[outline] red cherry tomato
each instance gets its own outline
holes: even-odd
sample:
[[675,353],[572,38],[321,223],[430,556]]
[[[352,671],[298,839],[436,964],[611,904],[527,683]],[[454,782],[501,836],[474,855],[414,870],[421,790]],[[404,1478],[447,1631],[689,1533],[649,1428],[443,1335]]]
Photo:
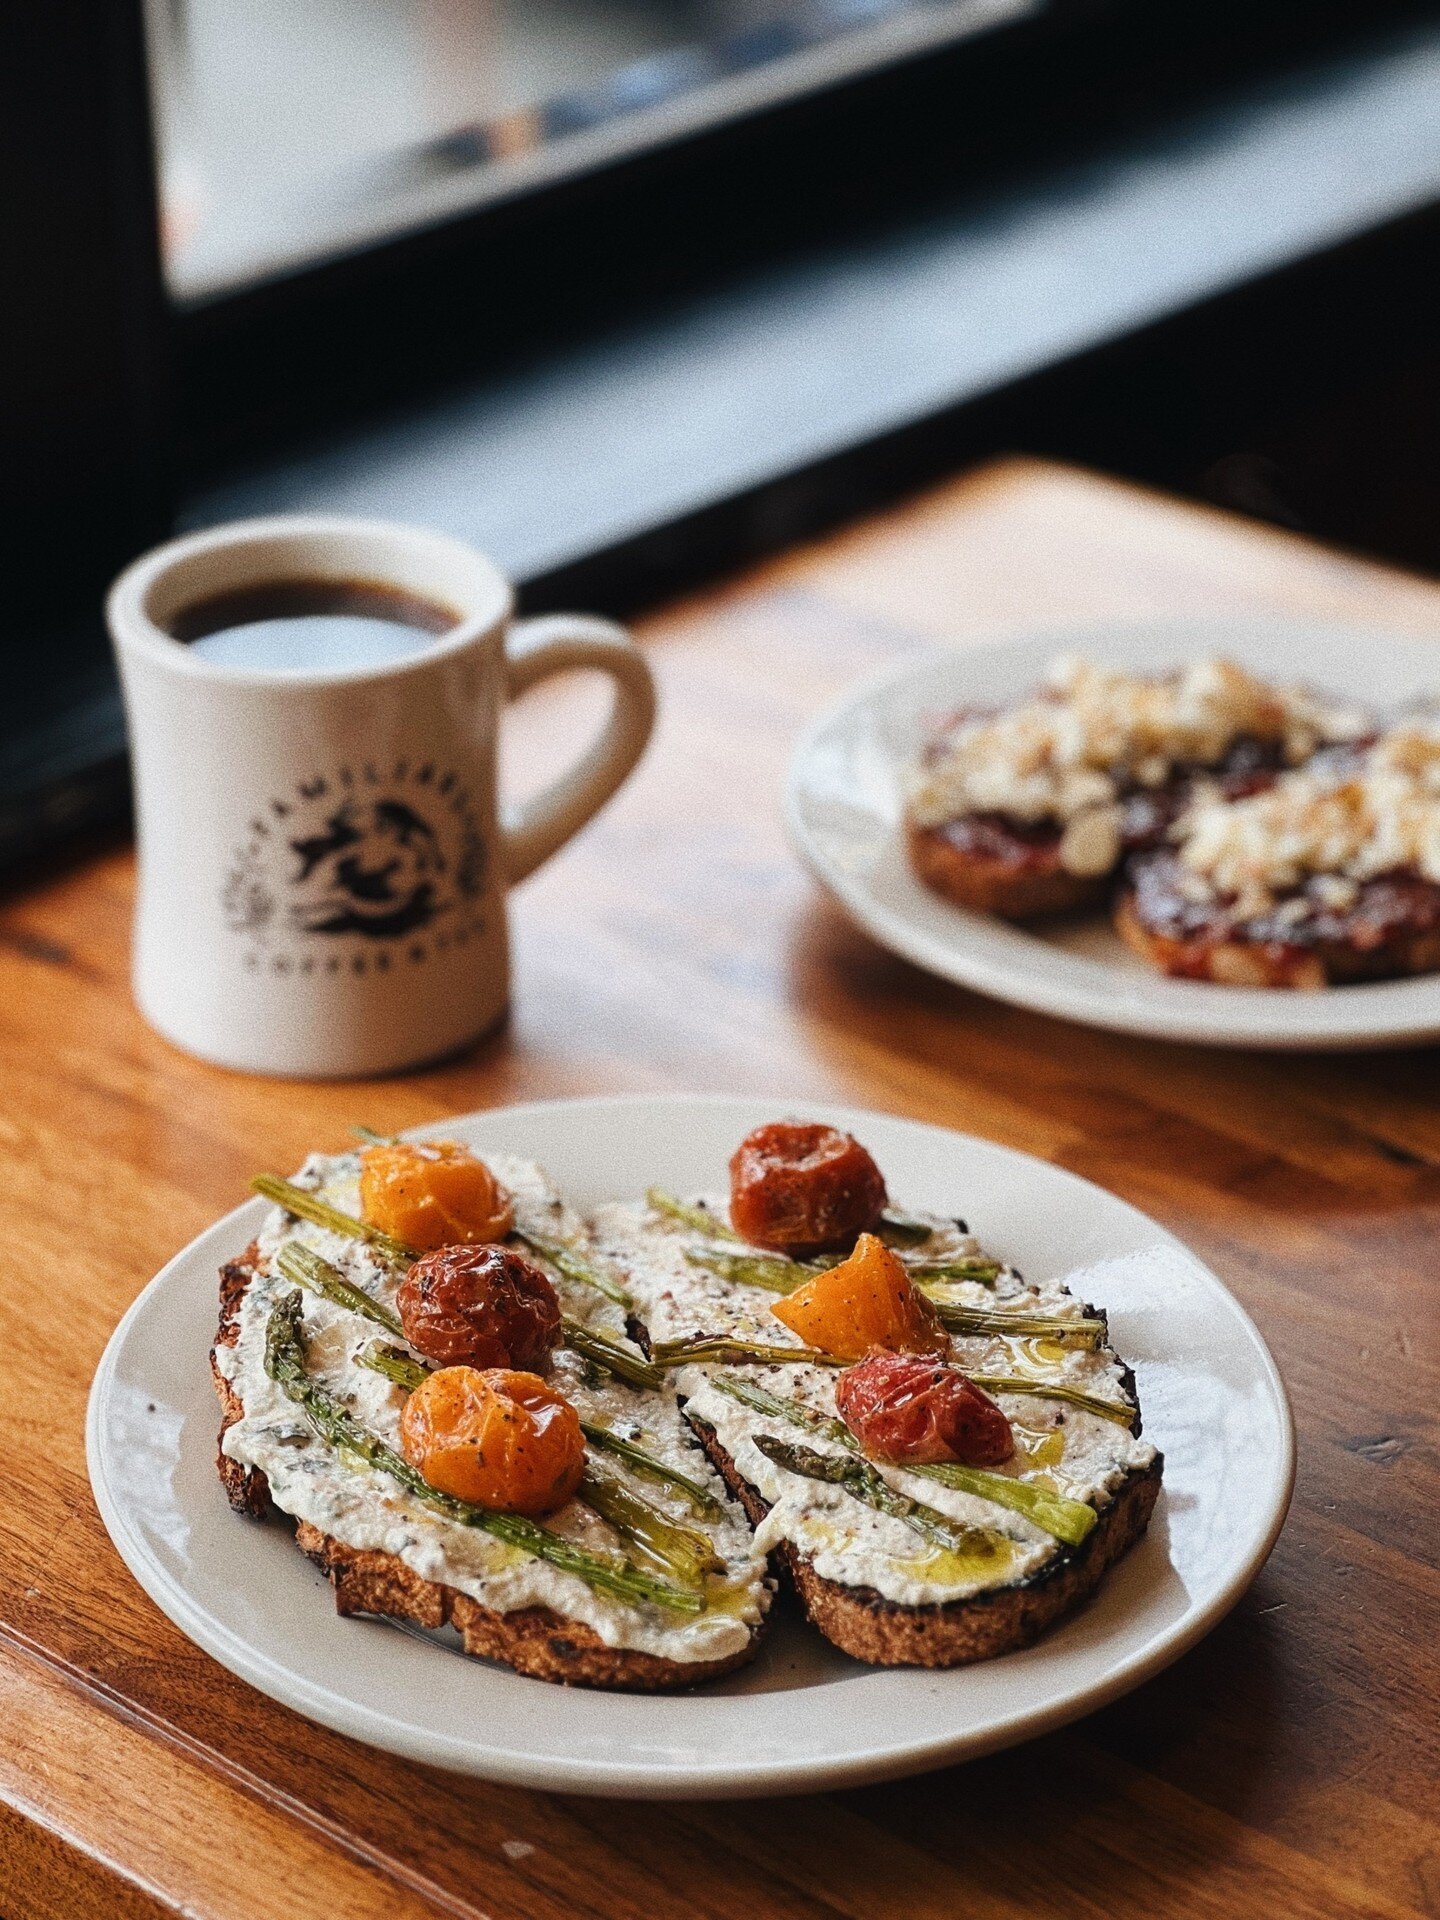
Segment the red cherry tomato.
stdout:
[[741,1144],[730,1161],[732,1225],[743,1238],[756,1245],[789,1253],[812,1252],[848,1247],[860,1232],[873,1229],[887,1201],[886,1184],[871,1154],[850,1135],[821,1124],[778,1122],[755,1129]]
[[1009,1421],[999,1405],[954,1368],[917,1354],[877,1351],[839,1376],[835,1401],[841,1416],[866,1453],[894,1464],[951,1462],[976,1466],[996,1466],[1011,1457],[1014,1445]]
[[410,1267],[398,1290],[396,1302],[406,1337],[417,1351],[442,1367],[465,1365],[478,1368],[510,1367],[531,1372],[544,1368],[560,1338],[561,1318],[558,1296],[547,1277],[516,1251],[488,1243],[469,1246],[446,1246],[425,1254]]

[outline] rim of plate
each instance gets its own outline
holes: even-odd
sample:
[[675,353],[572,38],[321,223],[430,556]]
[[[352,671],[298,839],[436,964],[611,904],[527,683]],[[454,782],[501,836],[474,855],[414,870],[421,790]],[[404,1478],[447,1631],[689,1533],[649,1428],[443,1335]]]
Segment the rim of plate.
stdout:
[[[907,898],[899,905],[880,899],[870,874],[848,871],[806,809],[815,800],[814,769],[829,755],[851,765],[862,722],[907,693],[954,673],[955,686],[943,697],[963,701],[967,666],[1024,664],[1032,681],[1048,656],[1065,651],[1121,651],[1143,640],[1176,656],[1221,649],[1244,659],[1248,647],[1281,641],[1349,652],[1353,663],[1357,643],[1382,642],[1402,676],[1407,665],[1440,692],[1440,645],[1413,634],[1239,613],[1232,619],[1138,619],[1047,629],[964,647],[936,646],[900,667],[888,667],[847,688],[803,728],[791,753],[784,782],[783,814],[790,847],[815,880],[880,944],[941,978],[1019,1007],[1102,1029],[1185,1043],[1277,1050],[1389,1048],[1440,1040],[1440,975],[1353,984],[1313,992],[1227,987],[1180,980],[1068,950],[1018,925],[946,903],[914,879],[898,830],[898,808],[885,821],[885,871],[900,871]],[[915,701],[916,743],[922,702]]]
[[[837,1789],[918,1773],[1008,1747],[1057,1729],[1129,1693],[1183,1656],[1233,1608],[1265,1563],[1285,1522],[1294,1488],[1296,1448],[1293,1414],[1279,1369],[1254,1321],[1213,1270],[1151,1216],[1091,1181],[1022,1151],[904,1115],[823,1101],[715,1094],[627,1094],[538,1101],[475,1111],[409,1128],[404,1138],[523,1124],[578,1111],[596,1120],[644,1109],[743,1109],[736,1124],[759,1111],[798,1111],[852,1130],[874,1120],[918,1134],[944,1137],[983,1157],[1030,1170],[1116,1209],[1194,1264],[1220,1308],[1232,1317],[1259,1365],[1280,1437],[1267,1519],[1213,1594],[1096,1677],[1059,1697],[1001,1715],[977,1731],[968,1727],[916,1741],[897,1740],[796,1762],[781,1759],[670,1767],[652,1760],[555,1758],[406,1726],[351,1693],[342,1693],[286,1668],[215,1618],[158,1560],[131,1523],[124,1498],[111,1484],[104,1426],[109,1394],[127,1341],[166,1285],[181,1284],[193,1261],[231,1257],[248,1243],[269,1205],[259,1197],[244,1202],[197,1235],[162,1267],[127,1309],[108,1341],[91,1384],[86,1417],[87,1467],[98,1512],[123,1562],[154,1603],[193,1643],[259,1691],[329,1729],[408,1759],[486,1779],[546,1791],[658,1799],[764,1797]],[[699,1695],[600,1694],[622,1716],[627,1702],[663,1699],[681,1714]],[[892,1668],[869,1671],[944,1682],[944,1670]],[[769,1693],[731,1697],[773,1702]],[[587,1690],[549,1689],[562,1696]]]

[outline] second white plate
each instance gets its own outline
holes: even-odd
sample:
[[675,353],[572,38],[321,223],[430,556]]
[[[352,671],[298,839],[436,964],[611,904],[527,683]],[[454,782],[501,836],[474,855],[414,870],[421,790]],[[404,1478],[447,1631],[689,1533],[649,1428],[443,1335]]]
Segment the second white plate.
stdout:
[[1160,976],[1127,950],[1103,915],[1021,926],[953,906],[923,886],[910,870],[901,829],[904,783],[932,720],[961,706],[1004,704],[1035,686],[1056,654],[1074,652],[1153,673],[1206,654],[1224,653],[1264,676],[1302,681],[1385,708],[1440,691],[1440,647],[1405,636],[1306,626],[1239,614],[1229,621],[1157,622],[1055,633],[964,651],[938,651],[920,663],[853,690],[809,727],[791,759],[785,813],[793,846],[814,875],[873,938],[934,974],[1014,1004],[1103,1028],[1188,1042],[1276,1049],[1390,1047],[1440,1038],[1440,976],[1306,992],[1221,987]]
[[[214,1471],[217,1412],[205,1362],[216,1323],[217,1268],[251,1239],[264,1208],[251,1200],[196,1239],[149,1284],[112,1337],[92,1386],[87,1437],[92,1488],[111,1537],[135,1577],[166,1614],[203,1649],[262,1691],[326,1726],[415,1760],[503,1781],[562,1791],[653,1797],[752,1795],[846,1786],[974,1756],[1051,1729],[1115,1698],[1177,1658],[1230,1608],[1261,1565],[1283,1522],[1293,1479],[1293,1436],[1284,1390],[1260,1335],[1222,1284],[1167,1232],[1120,1200],[1044,1162],[964,1136],[884,1115],[805,1105],[804,1114],[850,1129],[873,1150],[899,1202],[966,1215],[977,1234],[1036,1278],[1064,1274],[1079,1293],[1109,1310],[1116,1347],[1135,1367],[1146,1432],[1166,1454],[1164,1490],[1147,1538],[1111,1573],[1095,1600],[1028,1651],[949,1672],[866,1667],[835,1651],[785,1606],[755,1665],[691,1696],[653,1697],[553,1688],[373,1621],[338,1619],[327,1584],[297,1551],[286,1523],[252,1524],[230,1513]],[[581,1209],[661,1183],[683,1191],[723,1186],[727,1155],[750,1128],[789,1109],[781,1101],[667,1098],[580,1101],[497,1110],[428,1130],[540,1160]]]

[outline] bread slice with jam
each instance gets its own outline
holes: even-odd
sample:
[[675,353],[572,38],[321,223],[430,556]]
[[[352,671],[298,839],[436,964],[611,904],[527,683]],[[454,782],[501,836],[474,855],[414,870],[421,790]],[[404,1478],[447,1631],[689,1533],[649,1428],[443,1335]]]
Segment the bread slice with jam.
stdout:
[[1130,861],[1116,912],[1117,929],[1132,948],[1166,974],[1225,985],[1310,989],[1349,982],[1400,978],[1440,970],[1440,723],[1434,714],[1415,717],[1346,752],[1320,755],[1306,767],[1281,775],[1265,792],[1235,801],[1215,792],[1198,799],[1174,828],[1167,846]]
[[943,721],[924,744],[905,803],[905,834],[909,861],[923,883],[958,906],[1017,920],[1101,906],[1126,857],[1159,846],[1201,786],[1233,800],[1255,793],[1326,746],[1360,737],[1370,726],[1369,716],[1301,688],[1273,685],[1222,659],[1200,659],[1170,674],[1133,674],[1078,658],[1056,660],[1044,685],[1000,710],[962,710]]

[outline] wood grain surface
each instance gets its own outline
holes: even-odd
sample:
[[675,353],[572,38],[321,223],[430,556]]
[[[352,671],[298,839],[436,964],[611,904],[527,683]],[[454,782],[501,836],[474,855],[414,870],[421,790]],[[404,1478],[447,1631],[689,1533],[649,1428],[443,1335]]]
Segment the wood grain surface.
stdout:
[[[116,852],[4,904],[0,920],[0,1913],[8,1920],[180,1914],[239,1920],[451,1915],[470,1920],[632,1920],[672,1912],[705,1920],[1016,1920],[1035,1915],[1322,1918],[1440,1914],[1436,1449],[1440,1114],[1435,1051],[1327,1058],[1209,1053],[1084,1031],[992,1003],[922,975],[854,932],[798,870],[781,837],[777,790],[790,743],[804,719],[856,677],[942,642],[968,644],[1042,623],[1172,611],[1266,609],[1355,621],[1379,650],[1393,631],[1440,635],[1440,589],[1276,534],[1056,468],[1008,462],[645,622],[661,686],[663,721],[647,762],[610,811],[514,900],[517,993],[512,1024],[480,1051],[437,1070],[358,1087],[281,1084],[233,1076],[177,1054],[143,1025],[128,998],[129,856]],[[994,1758],[898,1785],[796,1801],[658,1806],[557,1798],[457,1779],[366,1750],[277,1707],[208,1660],[158,1614],[113,1554],[88,1494],[81,1430],[90,1374],[119,1315],[166,1257],[243,1195],[250,1172],[344,1142],[354,1118],[386,1129],[514,1099],[631,1089],[740,1091],[864,1102],[978,1133],[1064,1164],[1156,1214],[1221,1271],[1270,1339],[1295,1400],[1302,1448],[1296,1505],[1272,1561],[1231,1617],[1166,1675],[1068,1731]],[[581,724],[592,690],[560,685],[516,711],[509,756],[518,779],[535,779]]]

